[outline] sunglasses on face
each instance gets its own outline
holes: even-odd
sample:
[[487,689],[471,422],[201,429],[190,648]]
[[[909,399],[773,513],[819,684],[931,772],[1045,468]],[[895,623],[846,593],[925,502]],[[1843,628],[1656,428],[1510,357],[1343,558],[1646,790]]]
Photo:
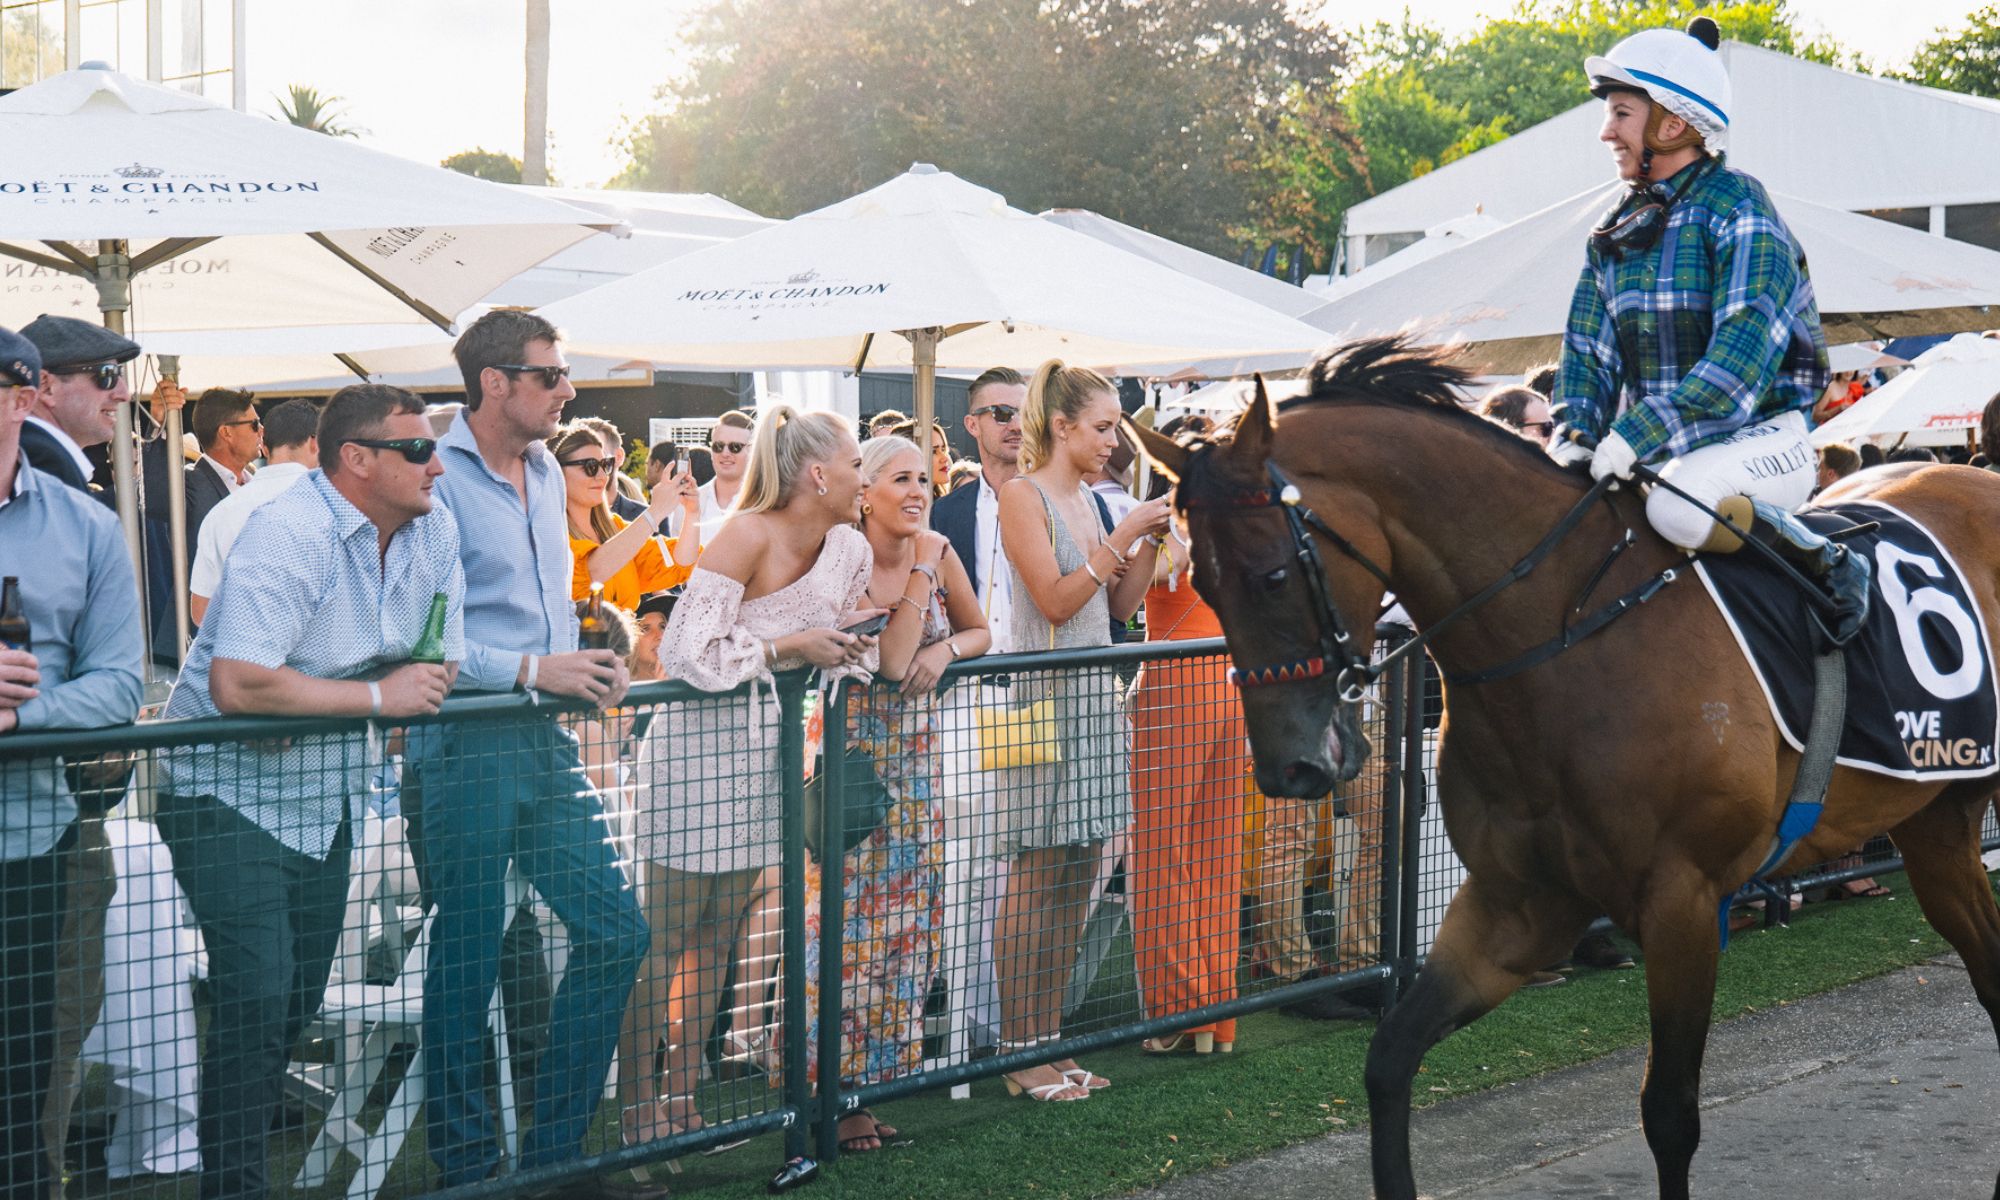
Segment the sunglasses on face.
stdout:
[[74,377],[79,376],[91,378],[100,391],[109,391],[116,387],[123,375],[123,368],[121,364],[108,362],[84,367],[64,369],[50,369],[49,374]]
[[571,369],[570,365],[554,366],[544,366],[521,364],[495,364],[494,368],[505,373],[511,378],[516,378],[524,374],[537,378],[544,389],[553,390],[561,381],[570,375]]
[[712,452],[736,455],[740,454],[748,448],[748,443],[740,441],[734,442],[727,442],[710,440],[709,447]]
[[242,426],[246,425],[261,433],[263,424],[260,418],[251,418],[242,420],[223,422],[220,427]]
[[565,467],[573,467],[582,471],[586,477],[595,478],[601,473],[609,473],[616,469],[616,457],[606,457],[604,458],[588,458],[567,460],[560,464]]
[[1526,423],[1521,427],[1524,432],[1546,441],[1552,433],[1556,423],[1551,420],[1549,421]]
[[1012,423],[1018,416],[1019,410],[1013,406],[1001,405],[988,405],[972,410],[971,416],[991,416],[996,422],[1004,425]]
[[381,439],[350,438],[349,443],[380,450],[391,450],[399,452],[408,463],[419,465],[426,464],[433,458],[438,440],[430,438]]

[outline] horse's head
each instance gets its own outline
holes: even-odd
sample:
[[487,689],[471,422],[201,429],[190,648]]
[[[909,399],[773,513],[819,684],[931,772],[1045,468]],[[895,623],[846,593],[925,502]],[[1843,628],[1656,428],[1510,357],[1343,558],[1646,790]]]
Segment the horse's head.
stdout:
[[[1177,480],[1176,501],[1192,537],[1195,587],[1220,618],[1241,691],[1259,786],[1268,795],[1314,799],[1357,774],[1369,751],[1358,717],[1354,680],[1341,678],[1343,665],[1367,659],[1384,586],[1358,564],[1322,542],[1315,545],[1296,502],[1305,499],[1272,475],[1278,417],[1260,377],[1253,401],[1227,440],[1190,448],[1128,423],[1128,431],[1163,472]],[[1320,492],[1319,485],[1300,476],[1297,483]],[[1351,540],[1364,533],[1359,527],[1345,533]]]

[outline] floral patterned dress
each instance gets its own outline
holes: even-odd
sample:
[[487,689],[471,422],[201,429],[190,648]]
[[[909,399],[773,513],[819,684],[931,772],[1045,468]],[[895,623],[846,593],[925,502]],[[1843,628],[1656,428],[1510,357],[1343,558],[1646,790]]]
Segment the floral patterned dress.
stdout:
[[[943,919],[943,826],[936,731],[938,700],[934,691],[906,698],[894,682],[849,690],[846,744],[867,749],[891,801],[881,826],[845,856],[840,1074],[844,1085],[874,1082],[917,1070],[922,1054],[924,1002],[940,959]],[[817,1080],[820,1006],[821,914],[816,908],[808,914],[806,968],[810,1020],[806,1045],[810,1074]],[[926,613],[920,648],[942,641],[952,633],[935,600]],[[808,865],[807,897],[820,895],[820,865]]]

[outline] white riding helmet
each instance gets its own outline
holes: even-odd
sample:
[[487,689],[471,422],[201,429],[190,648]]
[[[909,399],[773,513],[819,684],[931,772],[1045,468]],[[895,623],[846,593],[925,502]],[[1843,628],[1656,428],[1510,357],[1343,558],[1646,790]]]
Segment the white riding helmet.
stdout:
[[1719,52],[1719,30],[1711,19],[1698,16],[1684,33],[1669,29],[1644,30],[1621,41],[1605,55],[1588,57],[1584,68],[1593,94],[1601,97],[1609,90],[1626,89],[1641,92],[1697,130],[1711,152],[1725,149],[1732,98],[1728,75]]

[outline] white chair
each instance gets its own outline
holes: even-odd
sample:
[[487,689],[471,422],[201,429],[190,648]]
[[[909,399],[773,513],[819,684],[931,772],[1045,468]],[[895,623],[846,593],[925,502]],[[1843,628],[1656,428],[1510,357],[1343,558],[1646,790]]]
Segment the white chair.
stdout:
[[[396,860],[389,836],[400,833],[400,817],[385,822],[371,816],[364,819],[345,923],[332,977],[316,1018],[336,1044],[325,1117],[293,1185],[302,1189],[320,1187],[329,1179],[343,1151],[359,1161],[345,1193],[348,1200],[371,1200],[379,1192],[422,1109],[425,1096],[421,1021],[432,917],[423,917],[394,982],[374,984],[365,978],[370,946],[385,924],[401,925],[403,912],[382,886]],[[518,1122],[504,1010],[497,987],[489,1005],[489,1027],[497,1049],[498,1087],[504,1148],[509,1162],[518,1154]],[[386,1072],[398,1045],[413,1049],[406,1071],[388,1100],[381,1120],[371,1132],[359,1122],[368,1096]],[[509,912],[522,886],[509,870]],[[392,917],[382,917],[385,903]]]

